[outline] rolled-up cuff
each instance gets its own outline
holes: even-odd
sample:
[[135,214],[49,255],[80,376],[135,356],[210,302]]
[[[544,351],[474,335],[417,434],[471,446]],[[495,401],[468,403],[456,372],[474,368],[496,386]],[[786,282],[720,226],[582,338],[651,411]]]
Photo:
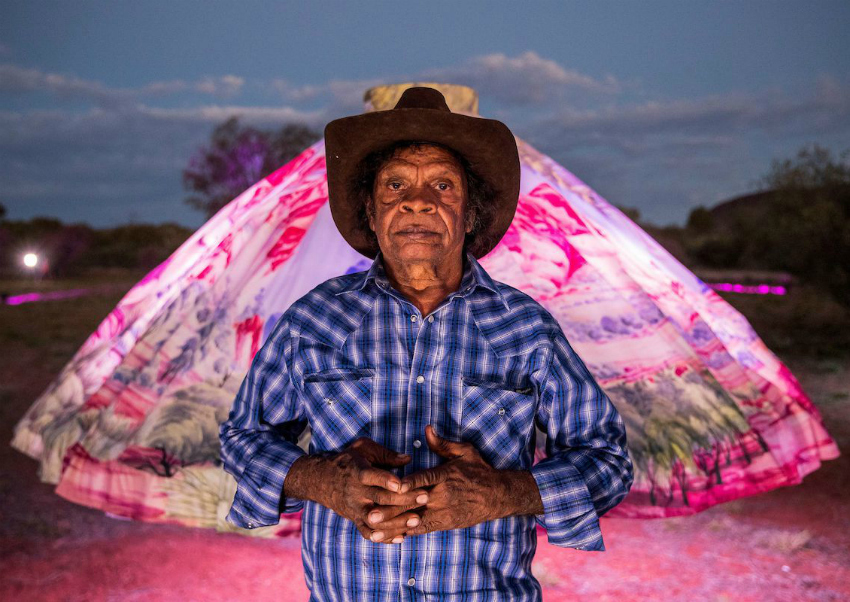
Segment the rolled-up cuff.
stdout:
[[531,467],[530,471],[537,484],[545,512],[535,516],[536,522],[546,529],[549,543],[562,547],[570,547],[582,550],[605,551],[598,517],[589,491],[582,475],[566,458],[547,458]]
[[306,454],[304,450],[292,443],[284,441],[276,441],[267,444],[255,453],[246,468],[241,479],[237,481],[237,490],[230,510],[226,518],[227,522],[236,526],[247,529],[278,524],[280,519],[280,514],[295,512],[303,508],[303,500],[285,496],[283,485],[290,468],[297,459]]

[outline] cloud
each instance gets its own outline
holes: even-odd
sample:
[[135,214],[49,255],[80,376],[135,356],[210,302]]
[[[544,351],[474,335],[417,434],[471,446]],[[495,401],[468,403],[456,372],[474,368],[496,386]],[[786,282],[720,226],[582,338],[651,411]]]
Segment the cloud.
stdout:
[[178,176],[190,155],[208,139],[212,128],[233,116],[239,116],[242,121],[259,127],[276,128],[285,123],[303,123],[318,129],[326,122],[321,113],[302,111],[287,107],[244,107],[224,105],[210,105],[188,108],[158,108],[139,104],[117,110],[107,110],[97,106],[84,112],[57,110],[39,110],[24,112],[0,111],[0,150],[20,167],[16,168],[10,163],[0,164],[0,187],[9,181],[3,177],[23,174],[20,165],[33,165],[26,177],[48,173],[52,176],[73,164],[75,178],[86,165],[93,166],[92,172],[105,178],[110,178],[109,169],[119,172],[132,164],[134,169],[148,170],[149,177],[160,177],[167,171]]
[[374,78],[355,80],[333,80],[320,84],[298,85],[284,79],[275,79],[265,84],[267,88],[276,92],[285,101],[297,103],[322,101],[334,103],[338,107],[362,106],[364,92],[371,87],[383,84],[410,81],[432,81],[469,86],[475,89],[481,98],[512,107],[527,107],[532,105],[551,106],[553,101],[567,98],[580,99],[617,96],[627,86],[611,75],[598,79],[564,67],[552,60],[543,58],[532,50],[513,57],[500,53],[477,56],[457,65],[404,74],[391,78]]
[[227,97],[234,96],[240,92],[245,82],[243,78],[232,75],[226,75],[217,78],[207,77],[194,83],[192,86],[196,91],[216,96],[220,96]]
[[144,106],[139,106],[137,110],[138,115],[164,121],[192,123],[219,124],[234,116],[240,117],[243,121],[258,125],[280,125],[285,123],[294,122],[316,126],[324,123],[324,111],[305,111],[290,107],[234,106],[236,105],[208,105],[183,109],[159,108]]
[[[616,95],[623,89],[623,84],[611,75],[598,79],[564,67],[556,62],[530,51],[512,57],[499,53],[477,56],[457,65],[404,74],[394,78],[336,79],[319,84],[297,84],[284,79],[250,82],[257,88],[272,92],[285,101],[296,105],[321,104],[326,115],[334,116],[362,109],[364,92],[373,86],[402,81],[438,81],[472,86],[488,101],[512,107],[537,105],[545,108],[557,100]],[[109,87],[102,82],[7,64],[0,64],[0,92],[19,95],[40,92],[52,93],[61,99],[86,100],[105,108],[118,108],[152,98],[177,95],[193,92],[223,98],[231,98],[240,94],[246,87],[246,79],[235,75],[207,77],[192,81],[179,79],[153,82],[134,88]]]
[[568,95],[616,95],[622,91],[623,86],[614,76],[608,75],[600,80],[573,70],[565,68],[553,60],[543,58],[533,51],[529,51],[512,58],[500,53],[491,54],[475,57],[459,65],[428,70],[422,73],[418,78],[472,86],[483,97],[511,105],[549,104],[552,100],[562,98]]
[[188,92],[195,92],[220,97],[232,97],[240,92],[245,82],[243,78],[232,75],[226,75],[218,77],[206,77],[196,81],[175,80],[150,83],[138,88],[111,88],[100,82],[72,76],[46,72],[35,69],[21,67],[11,64],[0,64],[0,93],[19,95],[30,93],[45,92],[51,93],[62,99],[86,100],[103,107],[116,108],[136,102],[143,98],[170,95]]
[[0,92],[15,94],[21,94],[33,92],[50,92],[63,99],[84,99],[93,101],[99,104],[114,105],[129,99],[129,94],[125,91],[108,88],[101,83],[76,77],[44,72],[36,69],[28,69],[9,64],[2,64],[0,68]]
[[[64,219],[90,209],[92,224],[122,213],[106,209],[110,202],[150,211],[153,222],[171,218],[161,208],[171,206],[181,215],[193,214],[183,207],[180,174],[189,156],[209,138],[210,129],[234,115],[259,127],[271,128],[298,121],[319,130],[328,120],[362,111],[364,91],[376,85],[406,81],[437,81],[470,85],[479,92],[487,114],[505,121],[515,133],[564,165],[613,202],[640,207],[645,217],[660,222],[685,219],[689,206],[748,191],[747,180],[768,166],[769,157],[756,151],[755,138],[770,138],[773,149],[791,146],[796,137],[836,137],[850,132],[850,86],[827,73],[815,76],[807,94],[793,96],[780,89],[718,94],[697,98],[630,100],[626,94],[632,85],[629,80],[609,75],[598,77],[578,72],[530,51],[519,55],[487,54],[460,63],[389,78],[340,79],[305,85],[283,79],[249,80],[233,75],[195,79],[156,81],[134,88],[112,88],[93,80],[0,63],[0,93],[22,95],[47,92],[59,99],[84,99],[93,105],[85,108],[65,108],[57,101],[51,109],[0,110],[0,151],[11,160],[0,163],[0,188],[15,219],[22,208],[44,207]],[[240,106],[231,98],[254,93],[254,102]],[[180,105],[157,106],[160,98],[180,99]],[[99,199],[96,211],[85,204],[88,197]]]
[[244,78],[231,75],[226,75],[216,78],[208,77],[192,82],[180,80],[174,80],[158,82],[153,82],[135,90],[135,96],[140,97],[164,96],[186,92],[196,92],[224,98],[236,96],[240,93],[245,84]]
[[[285,101],[297,104],[322,104],[325,115],[331,118],[362,111],[364,106],[364,94],[369,88],[391,82],[385,78],[370,78],[357,80],[331,80],[322,84],[297,85],[284,79],[273,79],[264,86],[278,95]],[[401,81],[405,79],[403,76],[400,80],[394,77],[392,81]]]
[[759,131],[774,135],[815,135],[840,129],[850,131],[850,89],[831,77],[821,76],[811,94],[802,98],[790,97],[777,89],[748,94],[736,92],[693,99],[656,100],[630,105],[610,105],[599,109],[579,110],[564,106],[528,125],[528,134],[550,149],[565,147],[558,141],[568,140],[570,146],[606,146],[632,155],[652,150],[666,153],[675,151],[677,147],[706,148],[728,146],[734,139]]

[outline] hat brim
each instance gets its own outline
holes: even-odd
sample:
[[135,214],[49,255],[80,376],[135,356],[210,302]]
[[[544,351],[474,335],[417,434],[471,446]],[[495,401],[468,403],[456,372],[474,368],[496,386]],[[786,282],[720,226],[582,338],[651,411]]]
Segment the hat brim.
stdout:
[[326,151],[328,189],[330,208],[335,224],[346,241],[356,250],[367,257],[374,258],[380,250],[369,232],[364,232],[359,219],[360,200],[352,197],[351,184],[360,163],[369,154],[382,150],[399,141],[417,141],[438,143],[454,150],[465,158],[474,172],[490,185],[495,194],[487,201],[492,203],[492,218],[467,249],[477,258],[482,257],[495,247],[508,229],[516,211],[520,182],[520,165],[515,138],[506,125],[499,121],[426,108],[398,108],[337,119],[328,123],[324,132]]

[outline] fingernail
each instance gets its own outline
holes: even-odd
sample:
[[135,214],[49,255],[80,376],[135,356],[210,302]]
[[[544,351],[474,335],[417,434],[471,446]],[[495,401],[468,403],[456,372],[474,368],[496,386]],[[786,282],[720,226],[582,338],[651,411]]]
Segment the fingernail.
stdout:
[[402,454],[398,457],[401,459],[410,459],[411,457],[410,455],[406,454]]
[[396,536],[392,541],[394,543],[402,543],[403,539],[404,539],[403,536],[399,535],[400,536]]
[[377,531],[372,533],[371,538],[372,541],[376,542],[380,541],[384,539],[384,533],[379,531]]
[[389,488],[394,491],[398,491],[399,489],[399,484],[396,482],[390,482],[389,484]]
[[428,495],[423,493],[419,495],[416,499],[417,503],[423,504],[428,502]]
[[370,522],[377,523],[381,522],[383,519],[383,514],[379,512],[375,512],[370,514],[369,518]]
[[405,493],[410,489],[410,485],[407,483],[402,483],[400,493]]
[[415,527],[416,526],[420,523],[419,519],[415,517],[411,517],[407,522],[407,526],[411,527]]

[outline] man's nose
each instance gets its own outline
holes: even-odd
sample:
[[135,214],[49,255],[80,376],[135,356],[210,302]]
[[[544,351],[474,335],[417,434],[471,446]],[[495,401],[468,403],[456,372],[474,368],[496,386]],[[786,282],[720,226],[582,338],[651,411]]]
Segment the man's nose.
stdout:
[[410,188],[409,193],[402,202],[402,210],[417,213],[430,213],[436,211],[436,194],[426,186]]

